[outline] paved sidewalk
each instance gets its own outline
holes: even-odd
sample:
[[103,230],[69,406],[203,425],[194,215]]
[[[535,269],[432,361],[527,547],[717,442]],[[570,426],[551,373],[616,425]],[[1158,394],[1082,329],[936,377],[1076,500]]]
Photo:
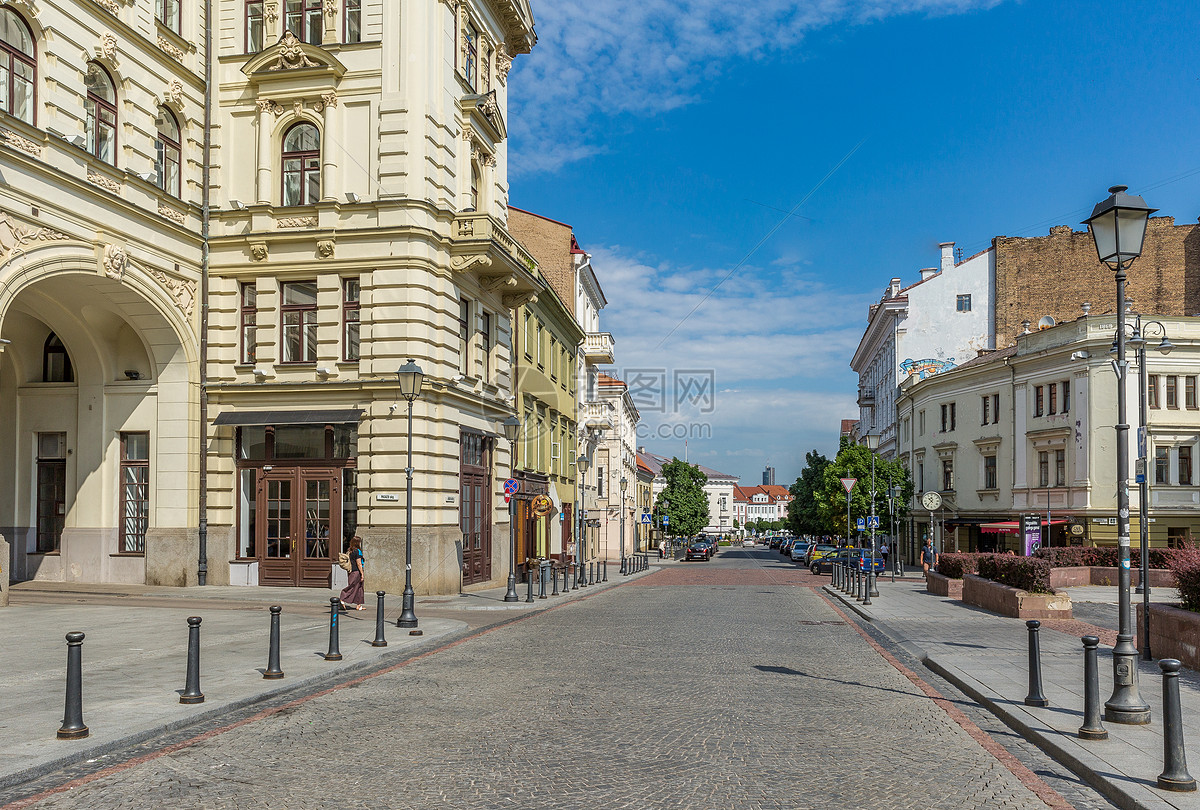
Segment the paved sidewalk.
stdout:
[[[338,592],[324,589],[218,586],[183,588],[24,582],[11,589],[11,605],[0,610],[0,648],[9,651],[8,664],[0,675],[0,704],[8,708],[0,717],[0,788],[13,785],[79,762],[91,760],[168,731],[289,693],[309,691],[430,649],[473,627],[502,622],[590,595],[653,572],[655,568],[624,578],[610,565],[608,581],[538,600],[505,604],[503,587],[462,595],[419,597],[415,607],[422,636],[412,636],[394,624],[401,608],[400,595],[387,594],[385,612],[386,647],[371,647],[376,631],[375,595],[368,593],[368,608],[339,615],[340,663],[323,660],[329,644],[329,599]],[[83,718],[91,736],[77,741],[58,740],[55,733],[62,723],[65,691],[66,632],[83,631],[86,635],[82,650]],[[201,615],[201,689],[206,699],[202,704],[182,705],[177,701],[184,688],[189,615]],[[271,604],[281,604],[281,680],[264,680],[269,640],[269,610]],[[523,584],[518,590],[521,601],[527,597]]]
[[[1043,692],[1051,705],[1047,708],[1026,707],[1023,702],[1028,692],[1027,631],[1024,620],[1006,618],[958,601],[928,594],[922,581],[879,581],[880,596],[868,607],[828,585],[824,590],[896,641],[930,669],[944,677],[1123,809],[1200,808],[1200,793],[1173,793],[1156,788],[1156,778],[1163,771],[1162,678],[1157,662],[1140,662],[1139,692],[1152,708],[1152,723],[1146,727],[1104,723],[1110,738],[1104,741],[1083,741],[1075,734],[1083,722],[1083,651],[1080,636],[1095,633],[1086,623],[1054,623],[1070,633],[1050,628],[1044,622],[1040,634]],[[1191,773],[1200,773],[1200,675],[1185,669],[1179,677],[1185,742],[1192,753]],[[1071,588],[1073,601],[1117,603],[1116,587]],[[1111,647],[1100,646],[1099,678],[1102,703],[1112,692]],[[1155,590],[1154,601],[1171,601],[1171,591]]]

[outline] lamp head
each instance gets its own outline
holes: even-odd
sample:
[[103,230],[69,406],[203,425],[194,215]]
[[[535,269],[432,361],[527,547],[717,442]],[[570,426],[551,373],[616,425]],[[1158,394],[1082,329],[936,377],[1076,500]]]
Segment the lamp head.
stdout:
[[521,425],[521,421],[514,416],[508,416],[502,423],[502,427],[505,438],[511,443],[516,441]]
[[879,434],[867,434],[864,438],[865,444],[869,450],[873,451],[877,449],[879,445],[880,438]]
[[1109,188],[1110,196],[1095,206],[1091,216],[1082,223],[1088,225],[1096,247],[1098,259],[1113,269],[1141,255],[1148,217],[1158,209],[1150,209],[1140,196],[1126,194],[1127,186],[1119,185]]
[[396,371],[401,394],[405,399],[411,402],[420,395],[423,382],[423,370],[410,358],[407,363]]
[[1175,347],[1170,341],[1168,337],[1164,336],[1158,347],[1158,350],[1161,354],[1166,355],[1170,353]]
[[628,481],[623,475],[619,482],[620,489],[624,492],[627,489]]

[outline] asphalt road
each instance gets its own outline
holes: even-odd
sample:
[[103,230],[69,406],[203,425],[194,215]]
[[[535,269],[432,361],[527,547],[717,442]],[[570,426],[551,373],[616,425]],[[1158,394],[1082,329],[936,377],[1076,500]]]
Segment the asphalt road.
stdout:
[[[520,620],[483,628],[465,640],[338,688],[158,740],[0,797],[40,808],[628,808],[1106,808],[1112,806],[867,628],[861,628],[811,587],[828,579],[812,577],[769,549],[727,549],[714,561],[677,564],[626,585]],[[1006,764],[1000,747],[1014,755],[1029,771]]]

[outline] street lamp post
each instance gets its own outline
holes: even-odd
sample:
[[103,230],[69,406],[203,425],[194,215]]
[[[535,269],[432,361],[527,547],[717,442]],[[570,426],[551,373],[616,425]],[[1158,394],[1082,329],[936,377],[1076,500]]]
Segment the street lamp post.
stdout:
[[[578,517],[577,523],[579,528],[576,540],[576,582],[579,583],[582,567],[586,565],[586,551],[584,545],[586,534],[586,522],[585,493],[586,472],[590,464],[590,458],[582,455],[577,457],[576,463],[579,480],[579,508],[577,509]],[[586,577],[582,577],[582,584],[586,586]]]
[[620,573],[626,574],[625,539],[625,494],[628,484],[628,480],[623,475],[619,481],[620,493],[620,507],[618,511],[618,515],[620,520]]
[[[516,589],[515,562],[515,544],[517,513],[517,498],[516,493],[507,493],[509,497],[509,517],[510,567],[507,580],[507,586],[504,602],[518,602],[519,598]],[[516,461],[516,440],[520,431],[521,421],[514,416],[510,416],[503,421],[502,425],[504,434],[510,446],[510,473],[515,479]]]
[[877,545],[876,538],[875,502],[877,493],[875,487],[875,463],[876,451],[879,445],[880,438],[879,434],[868,434],[865,438],[871,457],[871,488],[869,493],[870,497],[870,538],[871,546],[870,563],[867,577],[867,595],[863,605],[871,605],[871,597],[879,597],[875,572],[876,549]]
[[1113,366],[1117,379],[1116,469],[1119,564],[1119,624],[1117,642],[1112,652],[1114,690],[1105,705],[1105,721],[1127,724],[1146,724],[1150,722],[1150,707],[1140,696],[1138,684],[1138,651],[1134,645],[1130,616],[1130,535],[1129,528],[1128,441],[1126,378],[1127,367],[1126,350],[1125,289],[1127,264],[1141,254],[1148,217],[1155,209],[1148,208],[1141,197],[1126,194],[1127,186],[1113,186],[1107,199],[1095,206],[1091,216],[1085,222],[1091,231],[1099,260],[1115,270],[1117,331],[1117,356]]
[[900,552],[898,539],[895,508],[895,504],[899,498],[901,489],[893,486],[888,488],[888,494],[889,512],[891,516],[892,530],[892,534],[891,549],[893,557],[893,562],[891,566],[891,581],[894,582],[896,570],[900,563]]
[[412,489],[413,473],[412,450],[412,428],[413,402],[420,394],[423,383],[423,371],[411,359],[396,372],[401,395],[407,400],[407,465],[406,469],[407,487],[406,510],[406,554],[405,587],[402,599],[402,612],[397,621],[397,626],[404,628],[416,628],[419,624],[414,610],[415,596],[412,584]]

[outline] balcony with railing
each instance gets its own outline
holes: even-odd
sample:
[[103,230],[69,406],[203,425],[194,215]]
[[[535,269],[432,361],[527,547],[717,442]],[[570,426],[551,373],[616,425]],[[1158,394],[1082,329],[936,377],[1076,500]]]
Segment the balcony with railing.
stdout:
[[585,357],[589,363],[598,364],[610,364],[614,362],[614,340],[610,332],[594,332],[586,334],[583,345]]
[[607,402],[580,402],[581,422],[585,428],[600,430],[611,430],[614,425],[614,408],[612,404]]

